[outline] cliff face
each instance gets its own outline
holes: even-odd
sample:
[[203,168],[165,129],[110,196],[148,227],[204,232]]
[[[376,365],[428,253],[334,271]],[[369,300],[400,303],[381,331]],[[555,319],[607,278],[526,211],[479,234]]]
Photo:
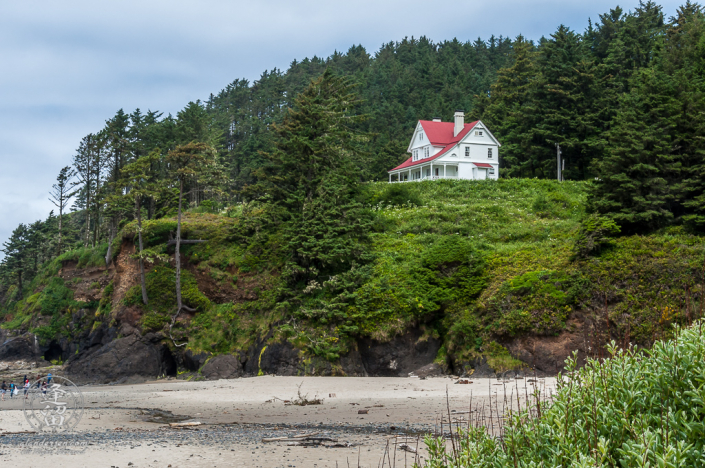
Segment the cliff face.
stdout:
[[184,246],[182,291],[185,302],[197,312],[180,314],[172,325],[175,305],[173,253],[166,244],[176,225],[172,218],[147,221],[143,233],[147,247],[160,254],[147,270],[148,305],[142,305],[133,241],[134,226],[128,224],[114,244],[111,266],[101,266],[103,252],[68,254],[44,267],[22,299],[1,307],[0,361],[63,362],[67,374],[82,382],[125,382],[179,375],[197,378],[219,378],[266,374],[364,375],[397,376],[442,373],[484,375],[515,373],[556,374],[575,351],[580,362],[588,355],[601,356],[608,341],[649,346],[653,339],[668,335],[674,323],[686,323],[701,314],[703,250],[702,238],[677,230],[645,236],[617,237],[596,254],[579,259],[573,254],[584,202],[584,184],[519,181],[483,183],[441,181],[408,185],[418,203],[397,205],[385,200],[385,184],[371,185],[370,201],[379,222],[370,236],[370,261],[349,274],[295,290],[282,279],[283,264],[277,234],[254,232],[252,239],[231,239],[232,225],[245,221],[241,215],[188,214],[184,222],[184,237],[207,242]]

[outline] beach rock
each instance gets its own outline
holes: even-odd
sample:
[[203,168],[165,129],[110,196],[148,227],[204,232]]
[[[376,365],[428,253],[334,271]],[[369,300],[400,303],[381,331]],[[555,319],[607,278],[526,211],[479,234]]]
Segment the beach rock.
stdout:
[[197,371],[202,368],[208,359],[211,355],[210,353],[204,352],[195,353],[191,350],[186,350],[182,355],[182,363],[185,368],[190,371]]
[[38,340],[34,334],[29,333],[16,337],[12,337],[8,336],[5,330],[0,337],[0,362],[21,361],[33,364],[42,367],[50,364],[42,358],[42,351]]
[[369,376],[406,376],[415,370],[433,363],[440,348],[441,344],[439,340],[432,337],[423,336],[421,329],[414,329],[404,335],[400,335],[387,342],[382,342],[370,339],[362,339],[359,343],[359,349],[365,368]]
[[168,347],[162,343],[160,337],[154,334],[148,334],[143,337],[136,335],[116,339],[103,346],[90,348],[85,350],[69,360],[64,371],[71,379],[78,383],[110,383],[114,382],[129,383],[134,383],[156,378],[165,375],[176,375],[176,363]]
[[202,367],[201,374],[209,380],[238,378],[242,376],[244,372],[243,366],[239,357],[228,354],[213,357]]
[[286,341],[285,342],[275,343],[264,346],[252,347],[249,349],[247,359],[245,365],[245,371],[250,375],[269,374],[288,376],[299,375],[304,373],[304,363],[299,351],[290,343]]

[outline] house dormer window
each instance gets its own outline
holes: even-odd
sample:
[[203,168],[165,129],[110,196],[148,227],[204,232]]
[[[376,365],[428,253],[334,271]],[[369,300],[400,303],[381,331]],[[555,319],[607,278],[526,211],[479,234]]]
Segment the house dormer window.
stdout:
[[465,157],[469,157],[470,155],[470,146],[466,146],[465,149]]
[[420,133],[419,136],[419,138],[422,142],[423,140],[423,133]]
[[427,147],[425,148],[424,149],[424,157],[427,158],[430,156],[430,151],[428,147]]
[[413,161],[419,160],[418,159],[418,150],[413,150]]
[[478,136],[483,136],[483,131],[475,131],[475,135]]
[[493,157],[493,153],[492,148],[488,148],[488,158],[492,158]]

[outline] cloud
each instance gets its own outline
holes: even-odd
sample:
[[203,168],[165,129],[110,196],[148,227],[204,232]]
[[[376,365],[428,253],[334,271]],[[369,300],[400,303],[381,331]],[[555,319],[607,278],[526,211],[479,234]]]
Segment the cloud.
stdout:
[[[314,56],[328,57],[334,50],[345,51],[352,45],[361,44],[373,53],[384,43],[422,34],[437,42],[456,37],[462,41],[501,35],[514,37],[520,33],[534,40],[551,33],[560,23],[582,32],[590,16],[594,19],[617,4],[612,1],[539,0],[472,1],[366,0],[349,2],[313,0],[206,1],[124,0],[119,2],[27,0],[0,4],[0,163],[0,242],[7,238],[17,224],[45,218],[52,208],[46,195],[60,168],[68,163],[82,136],[100,129],[119,107],[129,112],[138,107],[176,114],[188,101],[206,98],[237,78],[257,79],[263,70],[286,69],[292,60]],[[678,2],[663,2],[667,15],[673,14]]]

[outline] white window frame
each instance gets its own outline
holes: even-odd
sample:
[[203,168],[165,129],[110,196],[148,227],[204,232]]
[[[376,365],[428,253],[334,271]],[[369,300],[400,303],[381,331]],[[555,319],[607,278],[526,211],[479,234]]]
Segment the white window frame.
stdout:
[[494,167],[490,167],[492,168],[489,168],[488,172],[490,175],[494,175],[495,174],[495,170]]
[[465,157],[470,157],[470,146],[466,146],[465,149]]
[[483,136],[483,131],[479,130],[477,130],[476,132],[475,130],[475,135],[478,136]]
[[429,147],[425,147],[424,150],[424,157],[427,158],[430,156],[430,152]]
[[489,147],[491,148],[488,148],[488,159],[492,159],[493,157],[493,148]]
[[419,136],[420,141],[423,141],[423,133],[420,133]]

